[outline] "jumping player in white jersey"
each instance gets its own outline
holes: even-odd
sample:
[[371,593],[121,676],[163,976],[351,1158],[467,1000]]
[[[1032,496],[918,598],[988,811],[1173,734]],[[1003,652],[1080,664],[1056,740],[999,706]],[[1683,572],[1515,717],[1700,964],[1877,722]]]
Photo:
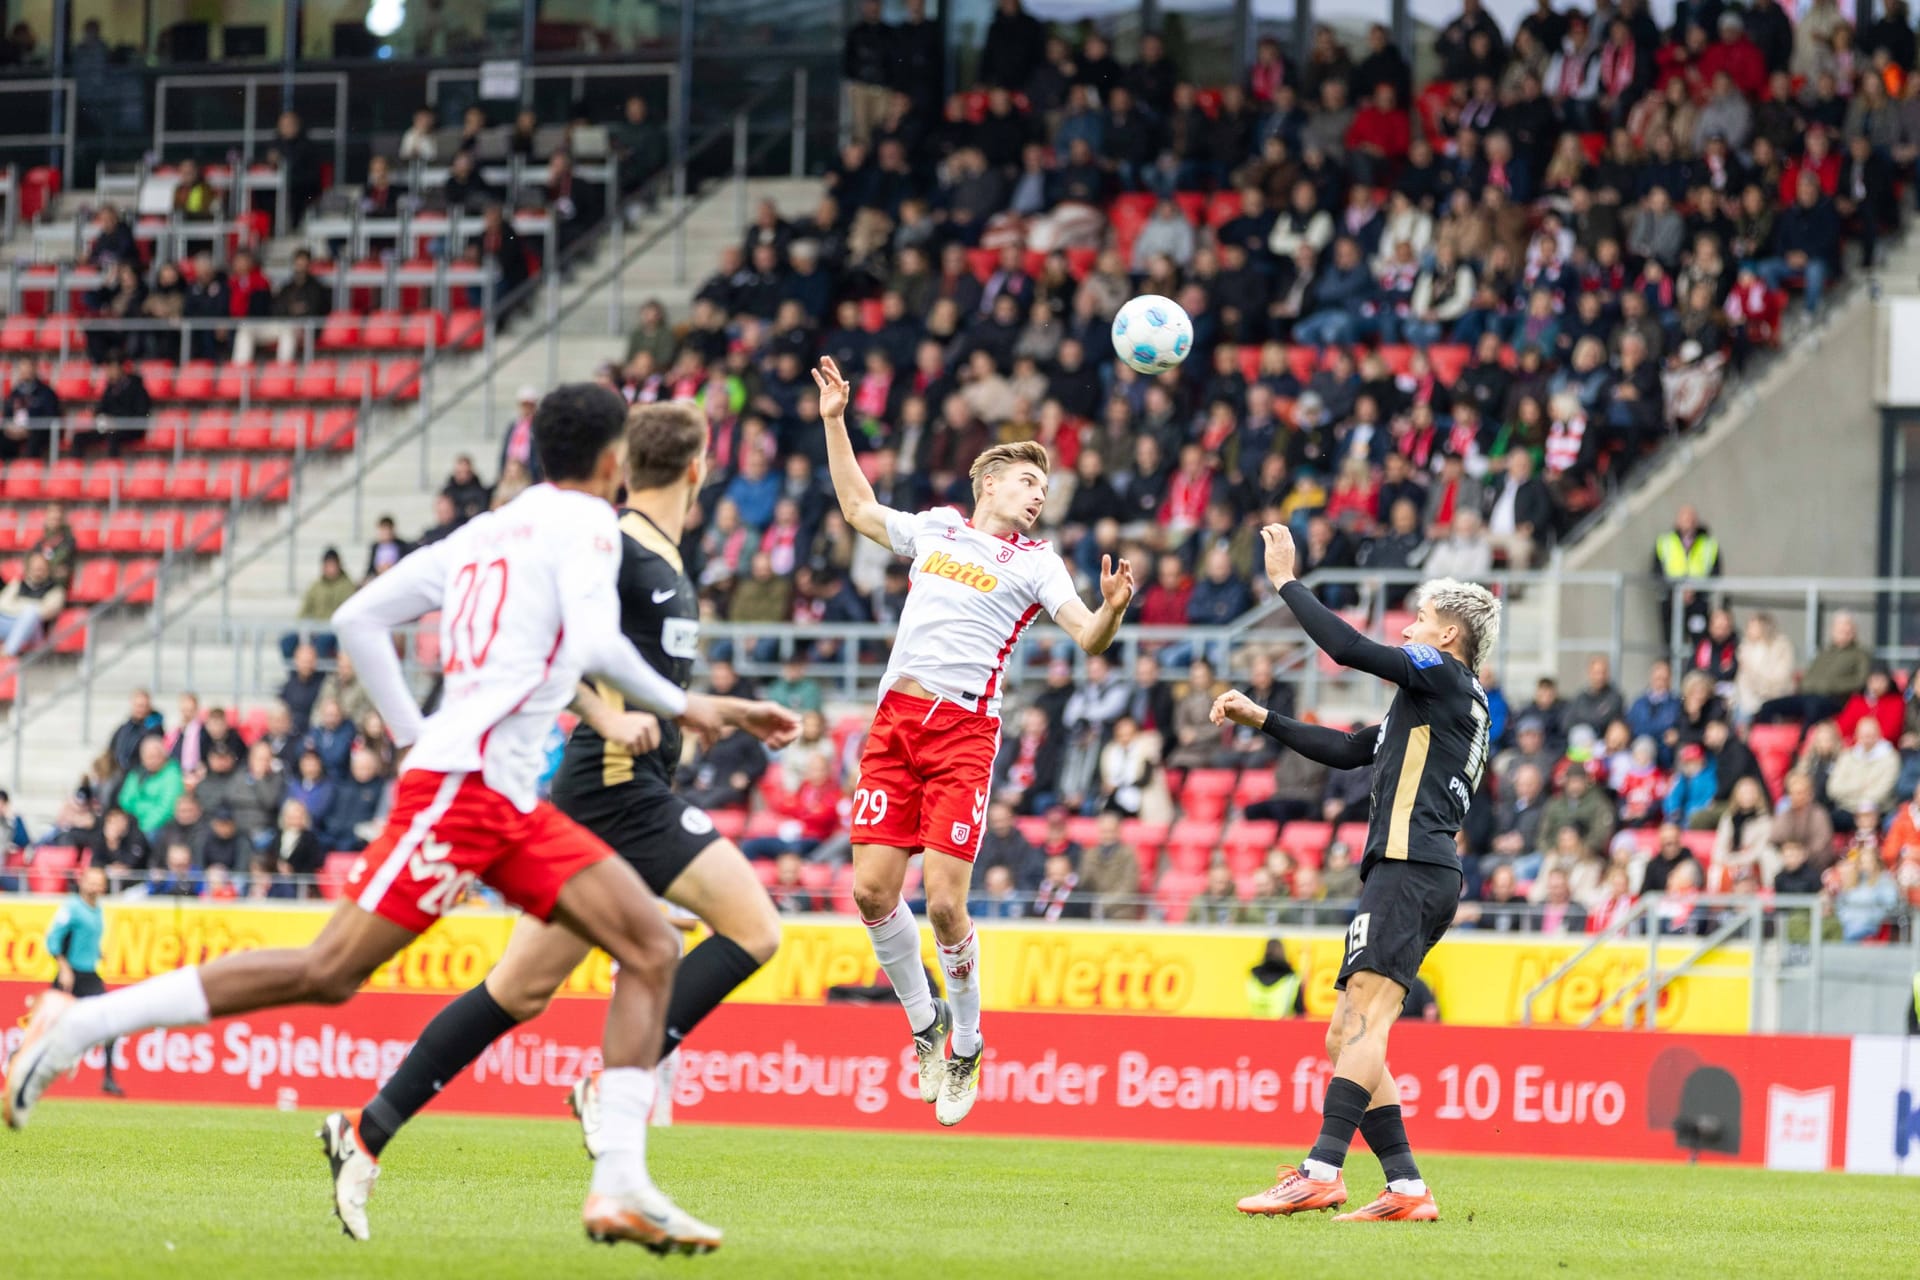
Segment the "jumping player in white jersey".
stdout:
[[[480,515],[442,541],[410,555],[343,604],[331,623],[399,745],[411,748],[385,831],[364,853],[349,882],[351,894],[306,949],[243,952],[83,1001],[55,991],[42,997],[8,1069],[0,1108],[9,1127],[23,1128],[39,1095],[92,1045],[152,1027],[205,1024],[210,1019],[292,1004],[346,1002],[373,972],[459,902],[473,880],[483,880],[534,917],[559,923],[608,952],[619,963],[605,1035],[601,1096],[603,1138],[583,1216],[593,1239],[636,1241],[657,1252],[704,1252],[720,1245],[720,1232],[686,1214],[651,1182],[644,1149],[669,987],[680,949],[674,933],[636,873],[599,839],[535,795],[545,737],[587,673],[605,679],[636,708],[673,718],[706,737],[718,732],[721,716],[710,699],[684,692],[654,669],[622,634],[616,584],[622,537],[611,502],[623,478],[625,403],[603,387],[576,385],[556,389],[538,407],[531,430],[548,483],[534,486],[498,511]],[[442,707],[423,722],[395,654],[391,630],[438,609],[445,681]]]
[[[1128,561],[1102,558],[1101,608],[1090,611],[1077,594],[1068,568],[1047,543],[1023,537],[1038,520],[1048,488],[1048,454],[1035,442],[996,445],[980,454],[970,468],[975,504],[971,521],[949,506],[914,515],[881,506],[859,466],[843,420],[851,388],[830,358],[815,371],[833,484],[850,527],[911,560],[912,588],[898,628],[854,792],[853,836],[854,894],[881,964],[905,1007],[918,1060],[921,1093],[943,1125],[959,1124],[975,1104],[982,1047],[978,947],[967,905],[973,861],[980,845],[1000,727],[998,715],[1006,666],[1018,638],[1044,610],[1087,652],[1099,654],[1111,645],[1132,598],[1135,580]],[[933,996],[920,960],[919,932],[901,893],[909,858],[923,849],[926,902],[951,1003]]]

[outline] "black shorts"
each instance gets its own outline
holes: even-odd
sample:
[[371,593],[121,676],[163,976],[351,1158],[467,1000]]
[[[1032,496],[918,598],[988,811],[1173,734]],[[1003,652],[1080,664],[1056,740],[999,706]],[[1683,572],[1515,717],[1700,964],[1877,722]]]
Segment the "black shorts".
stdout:
[[[75,970],[71,994],[77,998],[85,998],[105,995],[107,988],[97,972],[84,972]],[[51,985],[57,987],[57,982]]]
[[1447,933],[1457,909],[1463,874],[1456,868],[1432,863],[1395,860],[1378,862],[1366,876],[1356,914],[1348,927],[1346,952],[1334,986],[1344,991],[1353,972],[1368,971],[1384,976],[1405,988],[1410,988],[1428,951]]
[[576,793],[557,790],[550,796],[557,808],[605,842],[638,873],[651,891],[660,896],[705,849],[722,839],[709,815],[658,783],[640,782],[610,787],[599,787]]

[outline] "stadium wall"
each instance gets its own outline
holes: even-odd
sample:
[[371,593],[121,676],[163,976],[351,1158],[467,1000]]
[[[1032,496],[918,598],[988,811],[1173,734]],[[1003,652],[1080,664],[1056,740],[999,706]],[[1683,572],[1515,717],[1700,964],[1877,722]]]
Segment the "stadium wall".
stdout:
[[[1692,503],[1721,545],[1723,573],[1747,576],[1866,577],[1876,573],[1880,484],[1880,419],[1876,401],[1876,310],[1865,298],[1855,298],[1767,373],[1706,434],[1685,445],[1678,457],[1616,503],[1609,518],[1565,554],[1565,569],[1611,571],[1650,580],[1653,540],[1669,529],[1678,506]],[[1608,635],[1612,602],[1605,593],[1565,589],[1560,596],[1561,634]],[[1629,653],[1648,654],[1664,648],[1655,593],[1630,594],[1623,632]],[[1577,686],[1584,670],[1585,654],[1562,654],[1560,678]],[[1784,630],[1799,648],[1803,622],[1795,609],[1775,609]],[[1621,687],[1642,687],[1646,658],[1628,663]]]
[[[1475,1029],[1416,1023],[1396,1029],[1392,1069],[1423,1151],[1676,1161],[1693,1156],[1677,1136],[1677,1120],[1711,1117],[1713,1141],[1700,1160],[1783,1169],[1920,1173],[1920,1039],[1715,1036],[1525,1029]],[[978,1107],[969,1119],[968,1133],[1292,1147],[1311,1141],[1328,1078],[1322,1027],[1311,1022],[1016,1013],[992,1017]],[[683,1052],[673,1089],[677,1122],[933,1132],[898,1009],[893,1007],[728,1005],[707,1021]],[[296,1008],[194,1028],[154,1030],[115,1044],[116,1074],[129,1096],[145,1100],[273,1106],[282,1109],[356,1107],[395,1068],[440,998],[376,991],[342,1009]],[[442,1095],[445,1110],[554,1117],[566,1088],[598,1064],[605,1003],[571,996],[501,1041]],[[54,1089],[92,1092],[105,1051],[95,1049],[74,1082]],[[31,984],[0,981],[0,1002],[23,997]]]

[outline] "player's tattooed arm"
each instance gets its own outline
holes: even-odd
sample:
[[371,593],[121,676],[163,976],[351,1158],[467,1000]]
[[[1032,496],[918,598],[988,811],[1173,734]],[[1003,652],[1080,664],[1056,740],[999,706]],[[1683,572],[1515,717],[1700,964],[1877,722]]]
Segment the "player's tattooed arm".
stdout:
[[845,413],[850,401],[850,385],[830,357],[823,357],[812,375],[819,392],[819,410],[823,425],[831,479],[844,517],[855,531],[884,546],[893,547],[888,529],[888,518],[893,512],[879,502],[856,457],[846,428]]

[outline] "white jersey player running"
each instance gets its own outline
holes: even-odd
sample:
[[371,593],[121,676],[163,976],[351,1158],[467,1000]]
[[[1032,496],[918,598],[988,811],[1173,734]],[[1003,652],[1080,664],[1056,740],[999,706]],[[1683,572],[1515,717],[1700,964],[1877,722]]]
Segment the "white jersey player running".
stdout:
[[[683,1212],[651,1182],[644,1155],[669,984],[679,955],[679,941],[636,873],[596,837],[535,795],[545,736],[588,672],[612,683],[634,707],[675,718],[705,737],[718,732],[721,716],[712,699],[687,694],[653,669],[621,632],[616,582],[622,536],[611,503],[623,477],[625,403],[606,389],[584,384],[558,388],[541,403],[531,424],[535,447],[550,481],[469,522],[444,541],[414,553],[348,600],[332,624],[399,745],[411,748],[386,828],[354,867],[349,893],[313,943],[303,949],[242,952],[89,999],[43,995],[7,1071],[0,1117],[21,1129],[42,1092],[92,1045],[152,1027],[187,1025],[283,1005],[345,1003],[374,971],[459,902],[474,879],[483,880],[531,915],[563,925],[609,953],[619,963],[605,1035],[601,1095],[603,1138],[583,1216],[588,1233],[599,1240],[632,1240],[658,1252],[704,1252],[720,1245],[720,1232]],[[440,710],[423,722],[396,657],[391,629],[439,609],[446,692]],[[351,1127],[327,1135],[335,1163],[355,1159],[358,1135]],[[653,732],[647,716],[633,715],[636,736]]]
[[[906,1010],[919,1064],[921,1093],[943,1125],[959,1124],[976,1101],[982,1047],[978,945],[967,907],[973,861],[980,845],[1000,727],[998,715],[1005,671],[1018,638],[1044,610],[1090,655],[1109,648],[1134,593],[1131,565],[1102,558],[1101,608],[1090,611],[1077,594],[1067,567],[1046,542],[1027,539],[1047,496],[1049,458],[1043,446],[1030,442],[993,446],[973,461],[970,471],[975,502],[971,521],[951,507],[912,515],[881,506],[859,466],[844,424],[850,386],[829,358],[815,372],[833,482],[843,514],[854,530],[912,560],[911,583],[853,796],[854,894],[880,962]],[[933,996],[920,959],[920,935],[902,895],[908,858],[923,851],[926,902],[951,1003]]]

